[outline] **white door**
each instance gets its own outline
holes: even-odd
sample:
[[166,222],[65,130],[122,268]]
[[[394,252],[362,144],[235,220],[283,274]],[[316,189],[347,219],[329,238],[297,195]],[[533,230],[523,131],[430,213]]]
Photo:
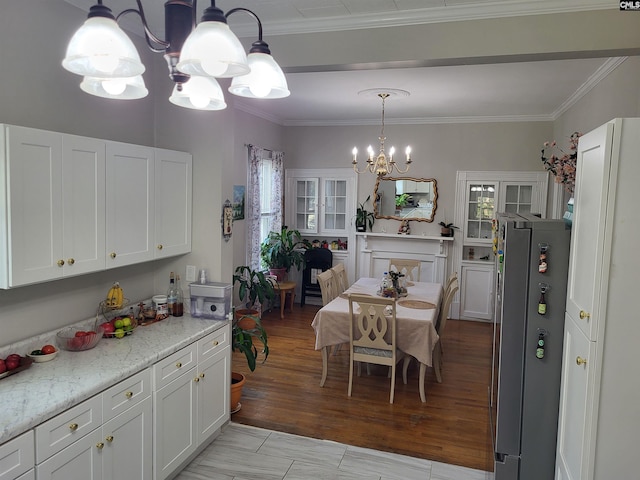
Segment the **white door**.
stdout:
[[563,365],[560,402],[556,462],[556,480],[585,480],[591,478],[592,470],[591,439],[595,437],[594,397],[596,393],[593,388],[596,356],[595,354],[596,344],[589,341],[574,319],[566,314],[565,319],[565,332],[563,356]]
[[64,275],[76,275],[105,269],[105,164],[106,146],[104,141],[90,138],[67,135],[63,136],[63,175],[62,179],[63,213],[63,243]]
[[461,270],[461,318],[473,318],[490,320],[492,318],[494,298],[493,297],[493,265],[468,264],[468,265],[463,264]]
[[155,258],[161,258],[191,252],[192,177],[192,158],[190,154],[167,150],[155,149]]
[[154,240],[155,231],[154,222],[154,152],[152,148],[134,145],[109,142],[107,146],[106,173],[106,267],[111,268],[153,260],[155,251]]
[[580,138],[577,162],[573,228],[571,239],[571,255],[569,267],[566,310],[571,317],[575,319],[590,340],[597,340],[597,316],[600,300],[599,279],[601,279],[605,226],[605,220],[607,216],[607,202],[609,171],[611,160],[611,141],[613,133],[613,124],[606,124]]
[[87,435],[46,460],[40,464],[36,466],[36,471],[38,480],[100,480],[103,478],[102,473],[102,458],[100,444],[104,447],[101,428],[97,428]]
[[102,426],[104,448],[102,449],[104,480],[122,480],[126,479],[145,480],[151,480],[153,460],[152,453],[152,398],[148,398],[107,422]]
[[10,126],[7,130],[7,149],[8,167],[6,173],[9,183],[10,193],[8,217],[6,220],[10,226],[9,243],[8,247],[10,264],[8,284],[14,286],[60,278],[63,274],[64,259],[63,247],[62,164],[62,134],[26,128]]

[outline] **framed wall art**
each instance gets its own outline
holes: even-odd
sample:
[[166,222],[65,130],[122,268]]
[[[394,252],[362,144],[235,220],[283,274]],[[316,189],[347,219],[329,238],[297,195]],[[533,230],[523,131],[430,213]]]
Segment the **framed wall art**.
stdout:
[[245,218],[245,185],[233,185],[233,200],[232,204],[233,210],[233,220],[241,220]]
[[223,208],[221,221],[222,229],[222,234],[225,241],[228,241],[231,237],[232,233],[233,215],[233,208],[231,203],[228,199],[223,203]]

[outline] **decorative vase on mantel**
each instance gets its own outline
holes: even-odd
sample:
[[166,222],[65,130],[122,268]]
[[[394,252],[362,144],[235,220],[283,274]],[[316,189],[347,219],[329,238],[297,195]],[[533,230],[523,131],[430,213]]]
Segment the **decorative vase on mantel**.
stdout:
[[574,198],[572,197],[568,200],[567,205],[567,211],[564,212],[563,218],[567,226],[570,227],[572,226],[573,211],[574,203]]

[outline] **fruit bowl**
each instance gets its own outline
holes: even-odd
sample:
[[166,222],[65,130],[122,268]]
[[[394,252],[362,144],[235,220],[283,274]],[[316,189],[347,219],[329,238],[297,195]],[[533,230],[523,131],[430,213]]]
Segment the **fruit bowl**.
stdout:
[[52,360],[58,355],[58,351],[56,350],[55,352],[48,354],[27,354],[27,357],[31,358],[34,362],[39,363],[47,362]]
[[75,327],[68,327],[60,331],[56,335],[56,343],[59,348],[70,351],[81,351],[90,349],[96,346],[102,337],[103,333],[103,329],[98,324],[93,331],[88,331]]
[[102,329],[104,338],[122,338],[133,334],[138,325],[137,321],[133,315],[123,315],[121,316],[117,316],[110,320],[100,323],[96,320],[96,329],[98,328]]

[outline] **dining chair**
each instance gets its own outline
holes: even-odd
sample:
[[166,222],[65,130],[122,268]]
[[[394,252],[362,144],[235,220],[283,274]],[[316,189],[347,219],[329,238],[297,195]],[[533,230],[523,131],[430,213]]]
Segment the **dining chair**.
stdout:
[[348,396],[352,396],[353,374],[355,362],[362,362],[387,366],[391,367],[390,403],[393,403],[394,397],[396,370],[396,363],[404,357],[404,353],[397,349],[396,336],[396,303],[394,298],[378,298],[367,295],[350,294],[349,299],[349,312],[351,321],[350,336],[350,368],[349,373]]
[[[420,281],[420,260],[402,259],[389,259],[389,271],[394,270],[404,274],[406,279],[412,281]],[[414,273],[414,269],[415,271],[415,276]]]
[[318,274],[316,278],[317,278],[320,288],[322,296],[323,305],[326,305],[338,296],[337,288],[335,280],[333,271],[330,269]]
[[459,286],[458,279],[454,278],[451,283],[450,287],[444,295],[440,310],[436,328],[439,338],[434,348],[433,355],[433,366],[438,384],[442,382],[442,358],[443,350],[441,345],[443,332],[449,315],[449,311],[453,298],[458,290]]
[[349,287],[347,273],[344,263],[339,263],[331,268],[334,274],[334,278],[336,282],[338,294],[342,294]]
[[305,300],[307,296],[318,297],[322,296],[320,287],[317,281],[317,274],[325,271],[331,268],[333,257],[331,250],[323,248],[311,248],[306,251],[304,256],[305,260],[302,278],[301,293],[301,307],[305,306]]

